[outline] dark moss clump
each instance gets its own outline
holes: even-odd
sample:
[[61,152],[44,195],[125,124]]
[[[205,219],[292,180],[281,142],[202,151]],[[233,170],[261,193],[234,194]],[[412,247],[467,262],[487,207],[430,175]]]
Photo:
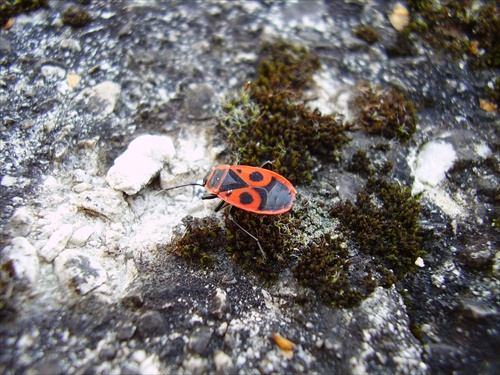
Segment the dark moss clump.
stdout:
[[[393,165],[391,161],[386,161],[382,164],[375,168],[371,162],[371,158],[364,149],[360,149],[353,156],[350,162],[347,167],[348,171],[359,175],[366,178],[376,176],[384,176],[389,174],[393,170]],[[376,151],[384,151],[384,149],[376,147],[372,149]]]
[[372,281],[371,273],[366,271],[364,280],[360,280],[357,287],[353,286],[353,281],[351,275],[351,269],[353,263],[349,256],[348,250],[340,237],[332,238],[329,234],[325,234],[304,253],[298,264],[294,269],[294,274],[302,285],[309,287],[316,291],[323,301],[334,307],[351,307],[355,306],[374,290],[375,285]]
[[357,201],[355,205],[349,200],[339,203],[332,208],[331,213],[338,218],[357,246],[362,252],[375,256],[380,264],[379,271],[384,272],[384,267],[393,271],[394,277],[391,276],[391,272],[385,272],[386,285],[391,284],[416,268],[414,263],[416,258],[424,254],[420,245],[421,239],[418,234],[419,224],[420,205],[412,196],[410,190],[380,179],[369,179],[365,189],[358,193]]
[[258,77],[239,96],[225,104],[226,117],[220,126],[232,157],[237,164],[259,165],[268,160],[273,161],[273,170],[285,176],[292,182],[306,182],[311,180],[311,169],[315,166],[311,156],[335,156],[337,151],[349,140],[345,132],[350,126],[345,124],[340,116],[324,116],[317,110],[312,110],[307,107],[303,91],[310,86],[312,76],[320,67],[320,59],[303,48],[281,41],[265,45],[261,51],[264,58],[258,71]]
[[48,6],[48,0],[4,0],[0,2],[0,27],[5,25],[9,19],[18,15],[22,13],[29,12],[41,8]]
[[358,86],[357,94],[349,104],[357,114],[358,122],[361,127],[369,133],[381,135],[387,138],[391,139],[395,138],[404,141],[409,140],[416,130],[417,120],[415,107],[412,102],[406,99],[403,94],[392,88],[384,90],[377,88],[373,88],[368,84],[364,83]]
[[215,262],[215,258],[208,253],[220,248],[224,241],[223,234],[220,224],[215,218],[209,217],[199,219],[188,216],[181,220],[186,227],[184,235],[176,242],[173,252],[184,259],[199,263],[205,266],[211,267]]
[[278,215],[258,215],[241,210],[233,210],[233,217],[235,221],[253,235],[258,238],[266,256],[264,260],[256,242],[240,229],[226,215],[226,236],[228,243],[228,249],[231,253],[234,261],[245,269],[250,270],[267,282],[277,280],[280,272],[289,267],[292,259],[298,256],[297,248],[300,244],[299,220],[290,213]]
[[79,28],[87,26],[92,20],[91,16],[90,16],[86,10],[80,7],[76,7],[71,4],[62,14],[62,20],[63,24],[68,25],[75,28]]
[[460,57],[465,54],[471,56],[473,65],[477,67],[500,67],[500,47],[498,35],[500,35],[500,11],[497,1],[493,1],[478,7],[474,0],[445,0],[437,2],[432,0],[408,0],[408,5],[411,9],[412,19],[409,29],[418,33],[431,45],[444,50],[456,57]]
[[472,21],[472,36],[478,43],[477,48],[483,49],[485,52],[484,56],[479,55],[479,66],[484,65],[497,68],[500,67],[500,43],[499,39],[500,31],[500,9],[498,1],[485,5],[479,9],[477,18]]
[[417,53],[410,33],[406,28],[397,34],[396,39],[394,43],[386,47],[386,51],[389,57],[393,58],[414,56]]
[[369,44],[373,44],[377,42],[379,38],[378,35],[374,29],[368,26],[363,25],[359,25],[355,30],[355,35],[359,38],[365,41]]
[[374,168],[373,168],[369,159],[368,158],[365,150],[360,150],[354,155],[353,155],[351,163],[348,166],[348,171],[358,174],[365,177],[373,176],[374,172]]
[[14,277],[14,271],[12,261],[11,261],[0,264],[0,321],[16,312],[12,304],[13,297],[17,291],[15,290]]

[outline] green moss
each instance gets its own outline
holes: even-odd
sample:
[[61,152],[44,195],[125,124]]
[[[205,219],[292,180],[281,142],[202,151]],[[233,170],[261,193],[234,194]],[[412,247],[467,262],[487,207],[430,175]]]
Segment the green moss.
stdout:
[[70,5],[62,14],[62,20],[63,24],[68,25],[75,28],[79,28],[87,26],[92,20],[91,16],[90,16],[86,10],[81,7]]
[[378,41],[378,35],[374,29],[368,26],[362,25],[360,25],[355,29],[354,34],[359,38],[365,41],[370,44],[373,44]]
[[383,90],[379,88],[372,88],[368,83],[361,83],[358,87],[357,92],[350,104],[357,116],[357,121],[362,128],[367,132],[373,134],[381,135],[389,139],[395,138],[404,141],[409,140],[416,130],[417,120],[415,107],[411,101],[405,99],[404,95],[393,88]]
[[222,136],[229,146],[229,152],[234,163],[246,165],[259,165],[268,160],[273,161],[273,170],[285,176],[293,183],[299,182],[304,183],[311,180],[311,171],[315,164],[312,156],[336,157],[339,149],[350,140],[345,133],[351,125],[344,123],[340,115],[324,116],[317,110],[312,110],[307,107],[304,92],[310,85],[312,76],[320,67],[319,58],[310,53],[306,48],[292,45],[282,41],[264,45],[261,52],[263,60],[258,71],[258,76],[239,96],[224,103],[225,119],[220,125]]
[[334,307],[351,307],[355,306],[374,290],[375,286],[372,281],[371,274],[368,272],[362,282],[355,286],[350,276],[353,263],[344,240],[339,237],[333,238],[328,234],[324,234],[319,240],[312,244],[303,255],[294,270],[294,274],[302,285],[309,287],[316,291],[323,301]]
[[240,229],[226,216],[225,222],[226,230],[225,236],[228,244],[227,249],[231,254],[234,261],[248,271],[252,272],[268,283],[277,280],[280,272],[289,267],[291,263],[298,255],[297,249],[301,244],[300,219],[291,213],[276,215],[259,215],[241,210],[234,210],[233,215],[234,220],[258,239],[266,255],[264,260],[256,242]]
[[14,17],[22,13],[30,12],[31,11],[48,6],[48,0],[4,0],[0,2],[0,26],[4,26],[10,18]]
[[420,212],[420,205],[411,195],[410,190],[380,179],[369,179],[366,188],[358,193],[357,201],[355,205],[349,200],[339,203],[332,208],[331,214],[338,218],[344,227],[344,231],[350,235],[359,249],[366,254],[375,256],[375,264],[380,265],[379,270],[387,270],[384,275],[385,280],[382,284],[389,285],[405,276],[409,272],[416,269],[415,263],[416,258],[424,254],[420,246],[419,227],[418,219]]
[[[384,176],[389,174],[393,170],[393,165],[390,161],[386,161],[381,165],[376,168],[371,163],[372,156],[367,154],[366,150],[360,149],[353,156],[350,162],[347,167],[347,170],[351,172],[359,175],[366,178],[376,176]],[[377,151],[381,151],[381,149],[373,148]]]
[[213,266],[215,259],[210,253],[219,248],[224,243],[223,232],[219,223],[216,219],[211,217],[201,218],[194,218],[188,215],[182,221],[186,228],[184,235],[175,243],[173,252],[182,258],[209,267]]
[[430,45],[443,50],[456,57],[460,57],[468,54],[472,60],[472,65],[481,68],[486,66],[491,67],[500,67],[500,46],[498,38],[500,34],[500,11],[497,2],[492,2],[480,4],[471,0],[443,0],[438,2],[433,0],[408,0],[407,4],[411,8],[412,21],[407,29],[416,32],[424,38]]
[[365,150],[360,150],[352,157],[352,161],[348,166],[348,170],[351,172],[356,173],[364,177],[373,176],[374,170],[369,159],[368,158]]
[[11,261],[0,264],[0,321],[4,318],[10,315],[16,311],[12,305],[12,299],[16,292],[14,283],[13,281],[14,273],[12,261]]
[[394,43],[386,48],[386,51],[389,56],[393,58],[399,57],[403,57],[414,56],[416,53],[416,49],[412,40],[410,32],[406,28],[397,34],[395,43]]
[[[300,197],[291,212],[279,215],[259,215],[241,210],[233,210],[234,220],[258,239],[267,256],[263,257],[255,240],[237,226],[226,213],[223,231],[213,219],[199,219],[186,221],[186,234],[176,243],[175,252],[185,258],[207,263],[214,263],[209,249],[226,248],[235,263],[268,284],[278,279],[281,273],[291,269],[300,284],[313,289],[326,303],[336,307],[347,307],[356,305],[373,291],[377,285],[389,286],[415,268],[414,262],[419,253],[418,221],[419,206],[408,191],[372,177],[391,172],[392,166],[389,162],[374,168],[366,151],[360,149],[349,164],[350,170],[370,178],[367,187],[360,194],[356,206],[348,201],[335,206],[331,212],[339,217],[344,235],[334,235],[321,224],[331,220],[331,216],[321,209],[323,202],[300,204]],[[308,182],[317,159],[335,161],[341,148],[350,140],[345,133],[352,127],[337,116],[324,116],[317,110],[307,109],[304,92],[309,86],[313,75],[319,67],[319,60],[305,49],[281,41],[264,46],[257,78],[245,87],[238,96],[223,103],[225,117],[218,128],[228,147],[232,162],[239,164],[260,165],[267,160],[273,161],[273,170],[285,176],[292,182]],[[415,130],[414,108],[401,95],[391,90],[383,92],[369,88],[370,101],[365,99],[363,111],[378,110],[375,119],[384,125],[367,125],[367,129],[391,138],[408,139]],[[386,144],[376,148],[370,149],[370,153],[386,152],[391,146]],[[407,117],[398,117],[405,110]],[[399,121],[399,128],[394,128],[394,123]],[[348,251],[354,247],[353,255]]]

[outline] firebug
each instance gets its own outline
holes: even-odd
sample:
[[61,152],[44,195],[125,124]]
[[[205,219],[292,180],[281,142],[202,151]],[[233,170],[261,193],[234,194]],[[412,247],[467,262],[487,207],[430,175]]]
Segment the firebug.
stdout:
[[[187,186],[203,186],[210,192],[201,198],[203,199],[219,198],[223,201],[215,208],[215,213],[228,206],[235,207],[257,214],[272,215],[280,214],[290,210],[296,195],[296,191],[292,184],[284,177],[262,167],[271,162],[267,162],[261,167],[241,165],[221,165],[214,168],[204,180],[202,184],[193,183],[181,185],[161,190],[165,191]],[[265,254],[258,239],[238,224],[233,218],[229,210],[229,218],[237,226],[256,241],[264,258]]]

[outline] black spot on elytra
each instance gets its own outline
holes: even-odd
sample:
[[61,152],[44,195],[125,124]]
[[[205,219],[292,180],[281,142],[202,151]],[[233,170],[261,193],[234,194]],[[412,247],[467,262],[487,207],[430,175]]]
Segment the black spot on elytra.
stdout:
[[256,182],[262,181],[264,177],[263,177],[262,173],[261,173],[257,171],[253,171],[249,176],[250,180]]
[[241,203],[245,205],[252,203],[254,199],[253,198],[251,194],[247,192],[244,192],[240,194],[239,198]]

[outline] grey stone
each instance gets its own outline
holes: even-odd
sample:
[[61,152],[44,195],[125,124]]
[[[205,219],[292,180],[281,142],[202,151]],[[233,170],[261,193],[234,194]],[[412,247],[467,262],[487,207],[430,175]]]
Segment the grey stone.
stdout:
[[227,298],[227,293],[223,289],[217,288],[217,289],[212,299],[211,304],[210,312],[219,319],[223,318],[225,314],[230,310],[230,306],[229,302]]
[[136,332],[137,326],[130,321],[122,321],[117,324],[115,329],[116,331],[116,338],[121,341],[131,339],[135,332]]
[[215,115],[216,96],[214,91],[209,85],[202,85],[192,84],[187,88],[185,95],[185,105],[188,118],[198,120],[205,120],[211,118]]
[[71,249],[64,251],[55,258],[54,263],[54,270],[61,284],[71,290],[74,290],[81,295],[85,295],[102,285],[107,281],[107,275],[105,270],[97,259],[93,258],[82,251]]
[[188,344],[188,349],[197,354],[204,355],[207,348],[210,342],[213,333],[213,329],[209,327],[198,327],[193,333],[190,338]]
[[139,318],[137,322],[138,332],[144,337],[148,337],[160,335],[165,331],[165,322],[160,312],[152,310],[153,311],[148,311],[142,314]]

